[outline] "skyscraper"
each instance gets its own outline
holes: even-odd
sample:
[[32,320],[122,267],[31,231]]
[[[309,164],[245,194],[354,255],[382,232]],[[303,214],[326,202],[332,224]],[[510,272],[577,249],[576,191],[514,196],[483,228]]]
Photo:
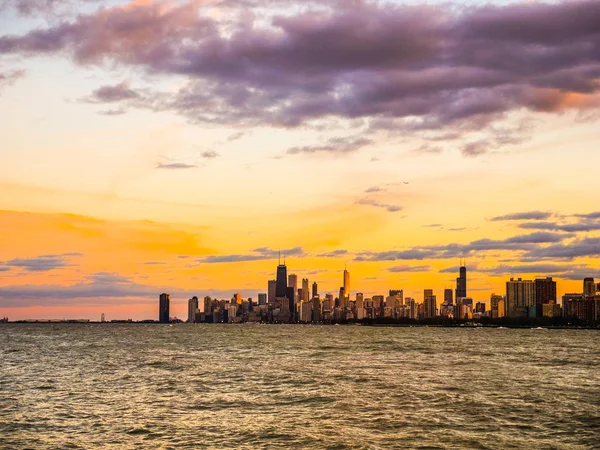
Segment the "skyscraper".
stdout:
[[318,286],[316,282],[313,282],[312,287],[312,298],[314,298],[318,296]]
[[280,263],[277,267],[276,282],[276,290],[275,297],[280,298],[286,297],[287,281],[287,268],[284,261],[284,265]]
[[535,295],[536,317],[543,317],[543,305],[552,302],[556,302],[557,298],[556,283],[550,276],[546,278],[536,278],[534,283],[535,285]]
[[535,283],[531,280],[523,280],[519,278],[515,281],[512,277],[506,284],[506,299],[505,312],[507,317],[526,317],[528,313],[528,308],[535,305]]
[[159,323],[169,323],[170,321],[169,311],[170,307],[170,298],[169,294],[164,293],[159,296]]
[[290,274],[288,277],[288,287],[292,287],[294,291],[294,294],[295,296],[298,290],[298,278],[296,274]]
[[302,281],[302,301],[305,302],[309,301],[310,290],[309,285],[309,281],[307,278],[303,278]]
[[432,289],[424,289],[424,319],[432,319],[436,317],[437,313],[437,304],[436,306],[437,301]]
[[461,260],[461,265],[459,271],[459,276],[456,280],[456,288],[455,297],[456,299],[464,297],[467,297],[467,269],[464,263]]
[[258,302],[259,306],[261,305],[265,305],[267,302],[267,294],[265,293],[259,293],[258,296]]
[[269,280],[268,283],[268,303],[272,304],[275,302],[276,294],[276,280]]
[[343,277],[343,293],[346,300],[346,303],[349,298],[350,294],[350,277],[349,273],[345,267]]
[[188,323],[195,323],[196,321],[196,313],[198,309],[198,298],[195,296],[188,300]]
[[444,303],[448,305],[452,305],[453,303],[453,296],[452,289],[445,289],[444,292]]
[[594,278],[584,278],[583,285],[583,295],[585,299],[593,298],[595,294],[596,290],[596,285],[594,281]]

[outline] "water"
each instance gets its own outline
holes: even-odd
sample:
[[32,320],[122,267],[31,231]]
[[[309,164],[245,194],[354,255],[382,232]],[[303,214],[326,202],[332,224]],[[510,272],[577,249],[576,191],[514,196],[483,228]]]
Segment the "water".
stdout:
[[203,448],[320,448],[563,449],[600,448],[600,333],[592,330],[538,330],[258,325],[162,325],[72,324],[32,325],[0,324],[0,449],[51,448],[180,449]]

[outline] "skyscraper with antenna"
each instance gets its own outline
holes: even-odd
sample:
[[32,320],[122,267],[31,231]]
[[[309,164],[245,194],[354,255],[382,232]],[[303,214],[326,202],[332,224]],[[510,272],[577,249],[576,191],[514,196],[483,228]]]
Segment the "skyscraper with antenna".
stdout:
[[462,257],[460,260],[459,276],[456,280],[456,285],[455,298],[457,302],[459,298],[467,297],[467,273],[466,262]]
[[282,298],[286,297],[287,281],[287,268],[285,264],[285,254],[283,264],[281,262],[281,252],[279,252],[278,264],[277,268],[276,281],[276,298]]
[[350,276],[348,271],[347,270],[347,264],[345,264],[345,266],[343,278],[343,293],[346,300],[346,302],[349,298],[350,294]]

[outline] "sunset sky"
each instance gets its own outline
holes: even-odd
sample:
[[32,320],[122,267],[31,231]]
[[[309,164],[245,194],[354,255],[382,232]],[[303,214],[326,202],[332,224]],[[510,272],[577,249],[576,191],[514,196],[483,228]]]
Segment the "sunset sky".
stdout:
[[201,0],[185,1],[3,0],[0,11],[0,315],[10,319],[51,318],[132,319],[157,318],[159,293],[171,293],[172,315],[184,318],[190,296],[229,298],[236,292],[255,298],[275,275],[278,249],[287,255],[288,272],[318,282],[320,294],[338,292],[345,263],[351,274],[352,293],[383,294],[393,287],[422,302],[424,288],[434,288],[440,302],[445,287],[454,287],[460,258],[467,258],[470,297],[487,302],[492,292],[503,294],[508,277],[555,276],[559,293],[580,292],[583,276],[600,277],[600,1],[524,2],[439,2],[335,0]]

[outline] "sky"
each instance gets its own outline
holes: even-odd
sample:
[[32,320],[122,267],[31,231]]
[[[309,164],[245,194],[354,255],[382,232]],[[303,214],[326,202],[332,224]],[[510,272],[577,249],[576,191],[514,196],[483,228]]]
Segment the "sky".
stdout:
[[399,288],[420,302],[427,287],[443,298],[443,288],[454,288],[460,258],[467,259],[469,296],[487,302],[492,293],[504,294],[509,277],[554,276],[559,294],[581,292],[583,276],[600,277],[600,177],[596,174],[600,163],[600,1],[484,1],[442,2],[339,0],[194,0],[190,1],[0,0],[0,315],[11,320],[38,318],[142,319],[157,318],[159,293],[171,293],[171,315],[185,318],[190,296],[228,298],[237,292],[255,298],[275,276],[278,252],[285,252],[288,271],[317,282],[321,294],[338,292],[345,264],[351,275],[351,290],[368,296]]

